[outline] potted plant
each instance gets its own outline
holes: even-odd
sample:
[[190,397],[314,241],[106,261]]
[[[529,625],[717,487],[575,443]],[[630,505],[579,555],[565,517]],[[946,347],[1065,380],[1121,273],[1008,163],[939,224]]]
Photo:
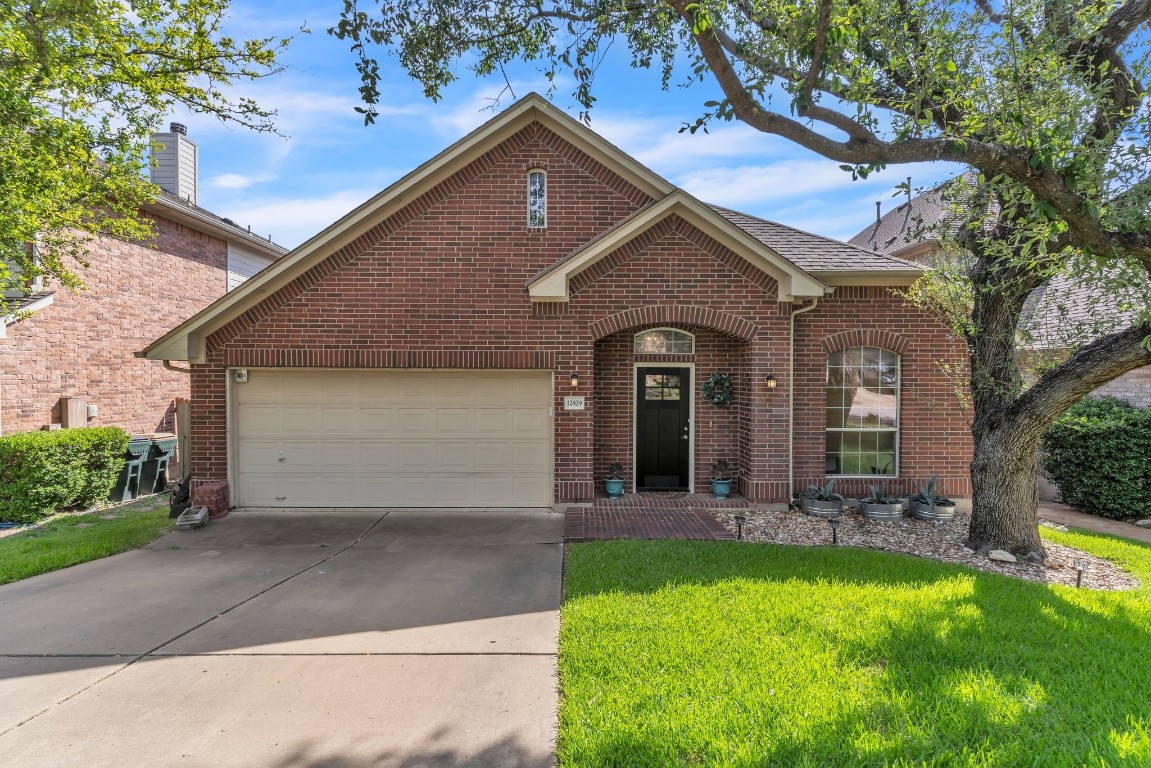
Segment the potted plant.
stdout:
[[954,518],[955,502],[940,493],[941,486],[937,487],[938,476],[932,476],[924,487],[909,497],[909,505],[912,516],[921,520],[950,520]]
[[835,480],[833,479],[822,487],[815,485],[810,486],[800,494],[802,508],[805,513],[825,518],[839,517],[845,500],[843,496],[834,492]]
[[610,465],[604,480],[606,493],[610,499],[617,499],[622,497],[624,491],[625,479],[624,470],[621,463],[615,462]]
[[873,521],[894,521],[902,518],[903,510],[902,499],[887,496],[887,483],[883,482],[878,485],[869,485],[869,497],[859,499],[860,513],[866,518]]
[[730,494],[733,481],[732,472],[727,461],[723,459],[719,459],[712,465],[711,486],[712,492],[716,499],[722,500],[727,498]]

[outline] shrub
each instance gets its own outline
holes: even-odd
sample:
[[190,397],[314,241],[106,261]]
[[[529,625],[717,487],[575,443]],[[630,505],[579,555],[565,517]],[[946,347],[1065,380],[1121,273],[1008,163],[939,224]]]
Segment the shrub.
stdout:
[[122,429],[91,427],[16,434],[0,438],[0,520],[15,522],[34,522],[42,517],[71,506],[87,507],[108,497],[121,469],[129,437]]
[[1115,519],[1144,515],[1151,511],[1151,418],[1151,410],[1136,408],[1117,398],[1086,398],[1071,408],[1049,428],[1041,443],[1044,469],[1059,489],[1065,502],[1086,512]]

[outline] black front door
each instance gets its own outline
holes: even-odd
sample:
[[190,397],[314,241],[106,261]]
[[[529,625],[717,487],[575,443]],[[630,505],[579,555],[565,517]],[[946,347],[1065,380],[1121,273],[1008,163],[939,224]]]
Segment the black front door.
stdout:
[[641,490],[687,490],[689,486],[690,423],[690,404],[692,393],[690,368],[676,367],[641,367],[637,369],[636,439],[636,487]]

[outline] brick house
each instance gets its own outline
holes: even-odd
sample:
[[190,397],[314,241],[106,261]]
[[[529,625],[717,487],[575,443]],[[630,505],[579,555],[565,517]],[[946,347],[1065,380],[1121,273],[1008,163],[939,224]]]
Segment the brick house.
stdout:
[[[197,206],[197,148],[177,123],[171,132],[158,134],[153,179],[164,191],[142,213],[154,223],[155,241],[136,244],[102,236],[91,241],[86,258],[91,265],[80,273],[87,289],[81,292],[44,290],[40,284],[29,285],[25,294],[8,296],[9,314],[0,319],[0,347],[3,351],[3,369],[0,378],[0,429],[5,433],[37,430],[47,426],[117,425],[132,433],[170,432],[173,428],[174,400],[191,396],[189,374],[166,369],[162,362],[135,358],[133,353],[158,334],[189,317],[284,254],[287,250]],[[79,410],[92,415],[78,419],[60,406],[67,399],[87,401]]]
[[[967,494],[971,443],[961,407],[939,365],[962,357],[946,329],[891,294],[922,272],[917,265],[697,201],[534,94],[515,104],[140,352],[150,360],[187,361],[192,369],[192,461],[195,477],[233,506],[286,507],[395,506],[543,506],[592,498],[612,462],[627,467],[627,489],[707,490],[711,463],[723,458],[736,468],[738,491],[755,502],[782,502],[795,489],[836,475],[844,493],[860,493],[880,475],[902,492],[938,473],[950,494]],[[703,396],[702,385],[711,381],[716,400]]]

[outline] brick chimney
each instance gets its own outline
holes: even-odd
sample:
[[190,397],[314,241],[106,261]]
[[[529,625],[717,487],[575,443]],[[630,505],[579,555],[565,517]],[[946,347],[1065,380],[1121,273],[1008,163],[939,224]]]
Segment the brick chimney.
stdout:
[[181,123],[171,122],[168,132],[153,134],[151,181],[166,191],[193,204],[197,204],[198,146],[187,137],[187,127]]

